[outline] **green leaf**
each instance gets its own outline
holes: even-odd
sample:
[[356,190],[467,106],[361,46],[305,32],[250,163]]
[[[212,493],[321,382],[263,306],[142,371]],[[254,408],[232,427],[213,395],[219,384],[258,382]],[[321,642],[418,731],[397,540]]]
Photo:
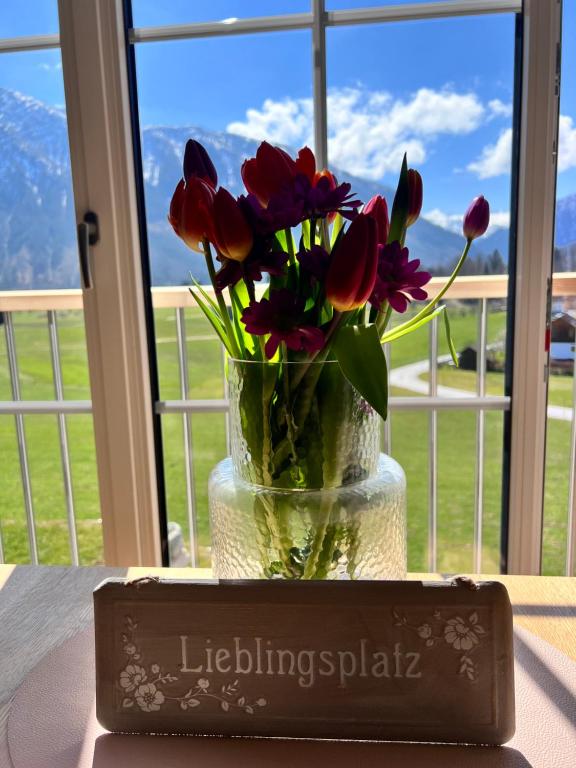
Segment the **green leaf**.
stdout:
[[391,342],[408,334],[428,323],[444,311],[445,309],[444,304],[427,315],[422,317],[417,316],[411,320],[403,324],[392,329],[383,335],[381,339],[381,343],[386,343]]
[[337,334],[333,346],[334,351],[343,373],[353,386],[380,415],[384,420],[387,418],[388,380],[386,361],[375,323],[365,326],[344,326]]
[[285,230],[278,230],[274,235],[272,240],[273,244],[272,251],[283,251],[288,252],[288,246],[286,234]]
[[302,222],[301,227],[302,235],[301,240],[305,248],[310,249],[310,221],[307,219]]
[[403,161],[398,184],[393,203],[388,241],[388,243],[397,241],[403,242],[406,226],[406,222],[409,206],[409,189],[408,176],[407,157],[405,153]]
[[244,359],[254,356],[255,350],[259,349],[258,342],[247,332],[243,322],[241,320],[241,315],[250,302],[247,287],[242,279],[235,285],[229,287],[232,310],[232,316],[234,327],[240,348]]
[[219,313],[212,309],[212,307],[198,294],[196,294],[193,288],[189,287],[190,292],[204,314],[216,332],[231,357],[235,357],[233,346],[229,338],[222,320]]
[[333,249],[338,238],[343,229],[345,222],[344,218],[342,217],[340,213],[337,213],[332,225],[331,239],[330,240],[331,249]]
[[203,287],[195,277],[191,273],[190,276],[195,288],[198,290],[205,300],[216,313],[220,315],[220,311],[218,306],[214,299],[207,293]]
[[456,367],[459,367],[459,363],[458,358],[454,344],[451,334],[449,319],[447,310],[445,308],[444,315],[444,321],[446,337],[447,342],[450,354],[454,363]]

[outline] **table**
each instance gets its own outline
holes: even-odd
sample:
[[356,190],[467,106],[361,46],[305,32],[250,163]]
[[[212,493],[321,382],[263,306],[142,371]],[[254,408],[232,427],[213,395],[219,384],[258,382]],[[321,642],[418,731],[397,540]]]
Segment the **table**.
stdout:
[[[48,651],[90,624],[92,620],[92,590],[105,578],[112,576],[140,577],[148,574],[174,578],[210,578],[210,571],[203,569],[118,568],[94,567],[12,566],[0,566],[0,766],[10,765],[6,741],[6,728],[11,699],[26,676]],[[513,607],[514,623],[548,642],[576,661],[576,578],[558,577],[511,576],[480,576],[472,578],[500,580],[507,586]],[[429,580],[443,579],[440,574],[411,574],[409,578]]]

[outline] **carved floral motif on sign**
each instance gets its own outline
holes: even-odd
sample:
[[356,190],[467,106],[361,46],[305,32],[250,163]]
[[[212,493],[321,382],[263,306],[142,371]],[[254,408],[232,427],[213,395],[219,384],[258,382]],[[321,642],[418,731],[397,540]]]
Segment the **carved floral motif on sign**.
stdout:
[[430,648],[442,643],[447,643],[454,651],[463,652],[460,656],[458,674],[466,677],[472,682],[477,682],[479,673],[477,664],[471,656],[479,645],[482,637],[488,633],[478,622],[478,615],[475,611],[469,615],[467,620],[459,616],[445,619],[439,610],[434,611],[432,619],[421,624],[411,624],[404,614],[400,613],[397,609],[393,609],[392,613],[395,620],[395,626],[402,627],[412,631],[421,639],[425,641],[424,645]]
[[254,714],[257,709],[267,705],[267,700],[261,697],[253,701],[240,694],[238,680],[221,685],[219,691],[214,690],[212,683],[208,677],[199,677],[193,686],[182,696],[173,696],[169,695],[171,685],[180,679],[176,676],[163,671],[159,664],[154,663],[147,667],[136,637],[137,623],[129,616],[125,616],[125,629],[122,635],[123,650],[128,662],[119,674],[118,685],[123,696],[122,707],[126,709],[134,707],[144,712],[152,712],[160,710],[166,703],[173,702],[183,710],[193,709],[209,701],[216,701],[222,711],[241,710],[250,715]]

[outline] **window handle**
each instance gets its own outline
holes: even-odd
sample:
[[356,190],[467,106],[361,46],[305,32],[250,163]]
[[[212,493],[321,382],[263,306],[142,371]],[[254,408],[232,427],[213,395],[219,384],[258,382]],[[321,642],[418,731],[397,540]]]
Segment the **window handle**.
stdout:
[[92,211],[87,211],[84,216],[82,221],[78,223],[77,230],[82,287],[86,290],[93,288],[90,266],[90,246],[97,244],[100,238],[98,216]]

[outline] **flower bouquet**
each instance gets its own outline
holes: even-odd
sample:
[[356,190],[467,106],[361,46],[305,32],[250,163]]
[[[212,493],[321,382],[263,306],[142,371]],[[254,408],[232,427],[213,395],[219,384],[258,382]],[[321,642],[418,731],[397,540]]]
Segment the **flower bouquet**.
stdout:
[[439,293],[402,323],[391,325],[392,313],[404,314],[413,300],[424,301],[430,274],[420,268],[419,259],[410,259],[405,242],[407,229],[418,219],[422,204],[422,180],[417,170],[409,169],[404,158],[390,214],[386,200],[380,194],[364,204],[328,170],[318,170],[313,152],[305,146],[294,159],[286,152],[263,141],[253,158],[244,161],[240,172],[248,194],[235,198],[217,182],[217,173],[205,149],[192,139],[186,145],[182,175],[170,204],[169,220],[178,236],[193,250],[203,253],[214,291],[208,291],[195,280],[191,293],[226,349],[230,390],[232,460],[223,461],[211,476],[210,491],[214,560],[218,575],[293,578],[371,578],[401,575],[405,568],[405,499],[403,470],[379,451],[379,417],[387,419],[388,376],[382,344],[395,341],[442,315],[452,356],[457,364],[445,306],[440,303],[464,263],[473,239],[486,232],[490,206],[482,196],[474,199],[463,220],[465,243],[459,262]]

